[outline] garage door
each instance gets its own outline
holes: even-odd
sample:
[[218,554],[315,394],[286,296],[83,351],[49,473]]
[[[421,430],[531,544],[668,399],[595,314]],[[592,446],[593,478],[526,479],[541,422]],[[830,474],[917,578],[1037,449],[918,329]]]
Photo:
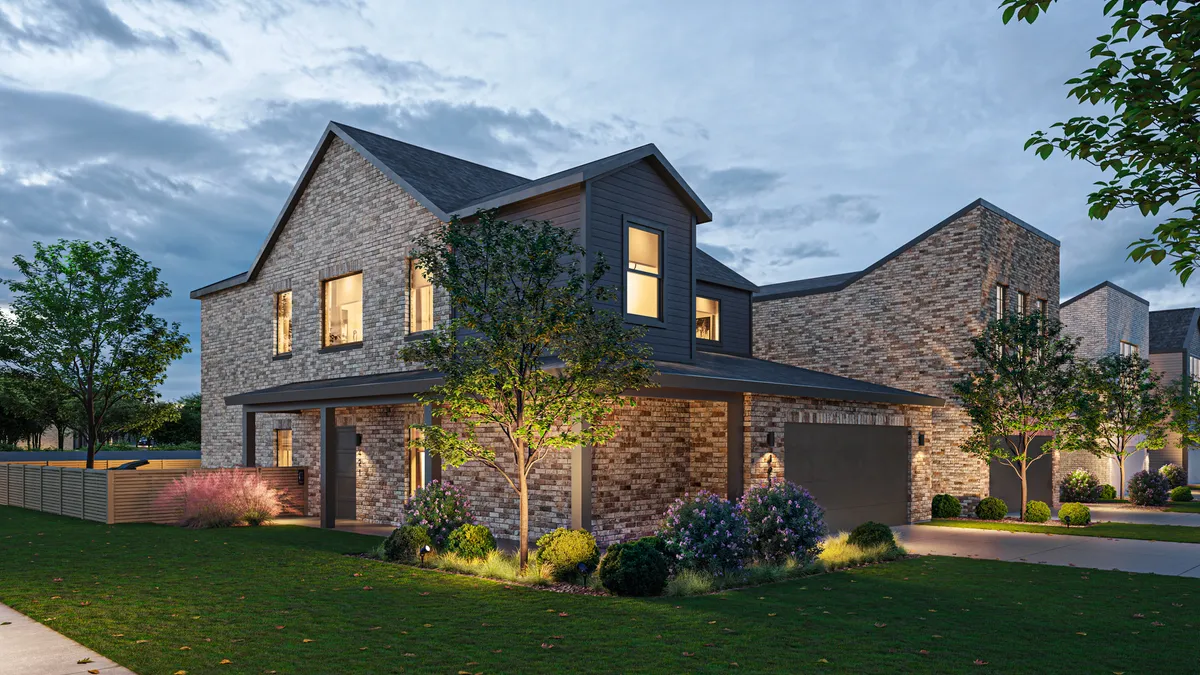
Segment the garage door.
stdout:
[[848,531],[865,521],[872,520],[890,525],[905,524],[908,519],[909,431],[907,427],[863,425],[807,424],[792,423],[785,426],[784,478],[805,487],[825,509],[827,524],[831,532]]

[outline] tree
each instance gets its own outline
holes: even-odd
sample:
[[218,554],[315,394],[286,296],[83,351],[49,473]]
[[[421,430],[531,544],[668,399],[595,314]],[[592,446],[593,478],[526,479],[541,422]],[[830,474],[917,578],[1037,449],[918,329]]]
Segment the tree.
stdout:
[[[960,449],[987,462],[996,460],[1012,469],[1021,481],[1021,512],[1023,517],[1028,495],[1027,471],[1033,463],[1052,455],[1053,450],[1073,450],[1080,446],[1079,437],[1071,432],[1076,401],[1077,366],[1075,357],[1078,341],[1062,335],[1060,323],[1036,313],[1029,315],[1010,314],[989,323],[982,334],[971,341],[979,368],[965,375],[952,386],[973,424],[972,434]],[[1043,446],[1040,456],[1030,455],[1034,438],[1056,431]]]
[[1185,375],[1171,383],[1167,388],[1167,397],[1170,413],[1170,419],[1168,425],[1169,430],[1180,435],[1180,446],[1186,450],[1196,446],[1200,446],[1200,389],[1193,378]]
[[193,393],[182,397],[172,404],[179,410],[179,420],[169,421],[152,433],[152,438],[156,443],[176,445],[191,443],[199,444],[201,440],[201,394]]
[[102,242],[60,240],[53,244],[35,243],[33,259],[15,255],[12,263],[24,278],[4,281],[14,295],[9,315],[0,315],[0,350],[10,367],[45,380],[66,391],[82,410],[82,427],[88,442],[87,468],[93,468],[97,444],[111,410],[126,400],[153,400],[155,387],[164,381],[167,366],[188,351],[188,339],[176,323],[170,323],[149,313],[153,303],[170,295],[167,285],[159,280],[159,271],[132,251],[111,238]]
[[[409,343],[401,356],[440,372],[445,380],[420,398],[437,407],[441,418],[461,427],[420,426],[423,438],[417,443],[453,466],[476,460],[499,473],[518,496],[520,521],[519,542],[522,569],[528,561],[529,473],[552,453],[577,446],[604,444],[620,430],[611,417],[616,407],[635,404],[625,393],[651,386],[654,372],[648,347],[638,340],[643,331],[626,327],[621,316],[598,306],[615,295],[599,283],[608,267],[600,257],[587,272],[582,265],[585,251],[573,243],[576,232],[542,221],[508,222],[482,211],[466,221],[455,218],[418,242],[416,261],[435,286],[447,290],[453,307],[452,319],[425,340]],[[501,430],[504,447],[490,447],[475,434],[481,424]]]
[[[1119,496],[1124,497],[1125,479],[1125,460],[1136,451],[1163,448],[1165,427],[1169,410],[1168,401],[1159,390],[1159,379],[1148,360],[1135,356],[1111,354],[1081,368],[1080,393],[1076,421],[1080,428],[1083,447],[1099,457],[1110,457],[1118,461],[1120,474]],[[1145,437],[1134,445],[1133,440],[1139,436]]]
[[[1076,117],[1051,125],[1052,135],[1039,130],[1024,144],[1046,160],[1056,149],[1071,158],[1083,160],[1110,174],[1088,197],[1090,218],[1103,220],[1114,210],[1137,207],[1143,215],[1157,214],[1165,205],[1173,208],[1174,214],[1154,229],[1154,238],[1142,238],[1132,243],[1130,257],[1139,262],[1148,260],[1157,265],[1171,257],[1173,270],[1185,284],[1200,262],[1200,106],[1200,4],[1178,0],[1109,0],[1103,6],[1104,15],[1112,18],[1111,31],[1099,36],[1089,53],[1094,63],[1078,77],[1067,80],[1070,98],[1104,108],[1104,114]],[[1033,23],[1053,0],[1001,0],[1004,24],[1015,18]]]

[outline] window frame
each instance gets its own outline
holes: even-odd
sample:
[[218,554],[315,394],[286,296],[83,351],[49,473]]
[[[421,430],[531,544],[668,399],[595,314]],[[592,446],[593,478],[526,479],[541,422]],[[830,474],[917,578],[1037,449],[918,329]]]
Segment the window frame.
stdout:
[[414,336],[426,335],[434,331],[436,326],[436,314],[434,304],[434,286],[431,279],[429,282],[430,291],[430,328],[422,330],[415,330],[415,314],[413,306],[413,295],[414,287],[413,282],[415,275],[417,258],[411,256],[407,261],[407,312],[408,318],[407,335]]
[[[627,322],[653,327],[666,328],[665,288],[666,230],[665,226],[653,224],[649,221],[629,216],[622,216],[622,257],[621,306],[623,318]],[[658,258],[659,271],[657,275],[630,269],[629,242],[629,228],[637,229],[659,236]],[[630,272],[658,279],[657,300],[659,317],[652,317],[629,313],[628,308],[628,297],[629,291],[628,276]]]
[[[274,429],[274,456],[275,466],[287,468],[295,466],[294,447],[294,438],[292,429],[288,428],[284,429]],[[284,465],[280,464],[281,438],[285,431],[288,438],[288,464]]]
[[995,320],[1003,320],[1008,314],[1008,309],[1009,300],[1008,293],[1009,289],[1008,285],[1000,283],[996,283],[993,295],[993,315]]
[[1200,379],[1200,358],[1190,353],[1187,353],[1187,359],[1188,377],[1193,380]]
[[722,346],[721,313],[721,300],[707,295],[696,294],[693,306],[694,311],[698,313],[698,308],[694,305],[701,299],[708,300],[716,304],[716,311],[715,315],[716,319],[715,324],[717,339],[713,340],[695,336],[696,341],[705,345],[718,346]]
[[[274,358],[289,358],[294,350],[294,320],[293,322],[295,297],[292,289],[285,289],[274,293],[275,325],[274,338]],[[289,297],[288,313],[287,317],[288,327],[288,351],[280,351],[280,325],[281,319],[280,304],[285,293]]]
[[[361,348],[365,337],[366,312],[365,273],[361,270],[321,279],[320,284],[320,299],[321,309],[320,332],[320,346],[319,353],[326,353]],[[327,284],[341,280],[356,275],[362,276],[363,280],[360,286],[360,302],[363,306],[363,333],[358,341],[335,344],[327,344],[326,340],[328,336],[327,329],[328,306],[327,297]]]
[[1029,294],[1024,291],[1017,291],[1017,304],[1016,311],[1021,316],[1028,316],[1030,312],[1029,301]]
[[[1140,356],[1140,350],[1139,345],[1123,340],[1119,340],[1119,354],[1122,356]],[[1128,353],[1126,353],[1126,349],[1128,346]]]

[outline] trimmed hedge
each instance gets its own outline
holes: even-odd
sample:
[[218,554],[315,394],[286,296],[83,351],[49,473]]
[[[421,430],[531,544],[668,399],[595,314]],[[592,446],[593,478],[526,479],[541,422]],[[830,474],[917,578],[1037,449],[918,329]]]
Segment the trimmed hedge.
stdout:
[[1185,485],[1181,485],[1172,489],[1170,493],[1170,500],[1173,502],[1188,502],[1193,501],[1192,489]]
[[618,595],[629,596],[652,596],[661,594],[666,586],[668,579],[668,563],[666,557],[659,548],[660,540],[656,537],[650,537],[631,542],[615,544],[609,547],[599,564],[598,573],[601,582],[606,589]]
[[432,544],[428,531],[425,527],[410,525],[405,525],[394,530],[384,543],[384,552],[387,560],[409,564],[419,562],[419,552],[421,547]]
[[932,518],[959,518],[962,514],[962,506],[959,500],[955,497],[949,494],[939,494],[934,496],[932,503]]
[[1065,503],[1060,507],[1059,516],[1060,521],[1071,526],[1082,526],[1090,524],[1090,509],[1082,504],[1078,503]]
[[1099,493],[1100,499],[1109,500],[1117,499],[1117,492],[1115,487],[1109,484],[1105,484],[1100,487],[1100,491]]
[[868,521],[854,528],[847,540],[848,544],[864,548],[868,548],[881,545],[895,547],[895,538],[891,528],[886,525],[872,521]]
[[975,514],[979,519],[986,520],[1002,520],[1007,516],[1008,508],[1005,502],[1001,499],[994,497],[988,497],[981,500],[975,507]]
[[1041,523],[1046,522],[1050,519],[1051,513],[1050,507],[1044,502],[1034,500],[1027,503],[1023,519],[1027,522]]
[[572,530],[564,528],[558,528],[537,540],[536,562],[540,566],[550,568],[551,577],[559,581],[573,581],[578,579],[580,575],[578,567],[580,563],[584,563],[589,571],[595,570],[600,557],[599,552],[594,536],[585,529]]
[[466,523],[451,532],[447,540],[446,550],[468,559],[476,559],[485,558],[488,554],[497,549],[494,537],[490,530],[485,526]]
[[1170,488],[1168,478],[1160,473],[1145,471],[1139,471],[1133,475],[1129,482],[1128,494],[1130,501],[1136,505],[1147,506],[1160,506],[1165,504],[1168,500]]

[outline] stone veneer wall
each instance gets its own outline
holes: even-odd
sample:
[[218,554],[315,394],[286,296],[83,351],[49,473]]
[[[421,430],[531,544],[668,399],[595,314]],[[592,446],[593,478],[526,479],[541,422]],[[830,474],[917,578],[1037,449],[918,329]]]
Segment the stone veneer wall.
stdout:
[[975,364],[970,338],[981,333],[994,311],[993,291],[997,282],[1009,285],[1009,311],[1015,311],[1018,290],[1047,301],[1049,316],[1058,318],[1059,278],[1059,246],[985,208],[979,206],[933,232],[907,250],[840,291],[755,302],[754,315],[754,356],[942,397],[950,404],[932,411],[928,446],[932,493],[953,493],[970,507],[988,492],[989,474],[985,464],[958,450],[971,431],[968,417],[954,402],[952,383]]

